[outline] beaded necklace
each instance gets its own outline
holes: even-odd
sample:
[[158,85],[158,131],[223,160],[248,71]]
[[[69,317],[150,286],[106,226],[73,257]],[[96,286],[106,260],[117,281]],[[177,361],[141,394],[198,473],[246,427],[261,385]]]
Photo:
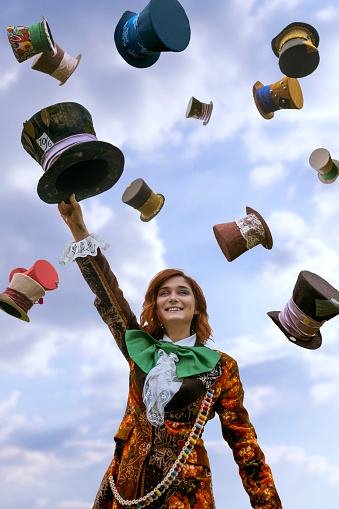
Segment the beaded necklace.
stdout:
[[138,509],[143,508],[149,505],[161,496],[169,487],[178,475],[195,445],[202,431],[207,419],[214,391],[214,390],[209,389],[206,394],[201,405],[201,408],[191,430],[187,440],[184,445],[176,460],[167,474],[161,482],[151,491],[144,496],[138,499],[126,500],[123,499],[118,492],[112,475],[109,478],[109,482],[114,495],[117,501],[122,505],[132,507],[132,509]]

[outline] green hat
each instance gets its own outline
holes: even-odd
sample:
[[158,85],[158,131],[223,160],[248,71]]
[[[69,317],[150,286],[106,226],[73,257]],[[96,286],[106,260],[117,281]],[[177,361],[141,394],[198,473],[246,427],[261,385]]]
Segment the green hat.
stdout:
[[57,51],[47,20],[42,16],[44,21],[28,26],[15,26],[7,27],[7,35],[14,54],[19,63],[20,63],[34,56],[43,52],[52,51],[55,55]]
[[69,203],[69,196],[74,192],[78,201],[97,195],[111,188],[118,180],[123,172],[124,162],[124,157],[120,149],[109,143],[97,140],[90,113],[81,104],[70,102],[56,104],[42,109],[31,117],[28,121],[24,122],[21,141],[24,148],[43,168],[44,174],[39,181],[37,191],[40,198],[47,203],[58,203],[63,200]]

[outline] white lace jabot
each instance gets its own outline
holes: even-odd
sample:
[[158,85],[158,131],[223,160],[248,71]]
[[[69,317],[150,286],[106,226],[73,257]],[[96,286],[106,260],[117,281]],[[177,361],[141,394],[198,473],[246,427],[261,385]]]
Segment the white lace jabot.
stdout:
[[[158,354],[159,357],[156,365],[149,372],[146,378],[143,391],[143,400],[146,407],[147,418],[152,425],[158,426],[164,423],[164,408],[181,386],[184,379],[177,377],[175,364],[179,359],[175,353],[166,354],[162,349],[159,349]],[[179,346],[194,346],[196,341],[196,334],[174,343]],[[173,342],[172,340],[164,334],[163,341]]]
[[102,238],[97,235],[93,233],[86,238],[78,242],[70,241],[67,244],[60,258],[59,263],[64,265],[66,262],[73,261],[78,257],[95,256],[97,255],[97,251],[99,247],[105,250],[109,247],[109,244],[105,242]]

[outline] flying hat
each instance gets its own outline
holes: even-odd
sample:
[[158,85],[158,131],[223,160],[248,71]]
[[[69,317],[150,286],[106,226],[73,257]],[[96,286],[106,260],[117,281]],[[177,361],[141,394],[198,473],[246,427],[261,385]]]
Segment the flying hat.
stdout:
[[325,184],[331,184],[337,179],[339,171],[339,161],[332,159],[328,150],[323,148],[319,148],[313,151],[309,159],[309,163],[311,167],[315,169],[318,173],[318,177],[321,182]]
[[309,349],[316,349],[320,347],[322,343],[322,337],[319,328],[327,321],[339,314],[339,292],[325,280],[316,274],[308,271],[301,271],[299,275],[293,291],[293,296],[287,303],[282,311],[273,311],[267,313],[288,339],[296,345]]
[[303,96],[300,85],[297,79],[293,78],[285,77],[273,84],[264,86],[259,80],[253,85],[253,95],[256,106],[263,118],[270,119],[274,117],[274,111],[281,109],[301,109],[303,106]]
[[57,53],[50,51],[37,55],[31,67],[33,69],[47,74],[60,81],[59,86],[63,85],[76,69],[82,56],[80,53],[76,58],[72,57],[65,52],[56,44]]
[[160,56],[161,52],[166,51],[181,52],[188,46],[190,38],[190,27],[188,18],[181,4],[176,0],[151,0],[143,10],[137,14],[135,12],[127,11],[121,17],[116,27],[114,35],[115,43],[118,51],[127,63],[138,68],[145,68],[154,64]]
[[261,215],[250,207],[246,207],[247,216],[239,220],[227,223],[219,224],[213,226],[213,231],[217,241],[223,253],[229,262],[234,260],[246,251],[260,244],[267,249],[272,249],[273,241],[269,228]]
[[29,26],[15,26],[7,27],[7,35],[14,54],[19,63],[20,63],[42,52],[47,52],[52,51],[55,56],[57,52],[57,50],[47,21],[42,15],[43,21]]
[[297,78],[304,77],[312,73],[317,67],[319,63],[319,53],[317,48],[319,43],[319,37],[318,33],[314,27],[306,23],[300,22],[294,22],[285,27],[271,42],[272,49],[274,53],[279,59],[279,67],[283,74],[290,77]]
[[0,308],[7,313],[26,322],[30,322],[27,313],[36,301],[42,304],[42,298],[45,294],[45,291],[53,290],[57,288],[59,281],[58,274],[52,265],[47,260],[37,260],[30,269],[18,268],[13,270],[10,275],[9,280],[10,284],[4,292],[0,294]]
[[44,174],[39,181],[37,191],[40,198],[47,203],[58,203],[63,200],[69,204],[69,196],[74,192],[78,201],[97,195],[111,188],[118,180],[123,172],[124,162],[124,157],[120,149],[107,142],[100,141],[96,138],[91,115],[82,105],[72,102],[65,102],[56,104],[43,109],[24,122],[21,141],[24,148],[43,168]]
[[163,206],[165,199],[162,194],[155,194],[148,186],[142,178],[138,178],[131,183],[126,189],[123,194],[122,199],[123,202],[138,210],[141,214],[140,219],[145,222],[149,221],[159,213]]
[[203,125],[207,125],[210,119],[213,108],[213,103],[211,100],[209,104],[200,102],[192,96],[188,104],[186,112],[186,118],[194,118],[198,119],[203,120]]

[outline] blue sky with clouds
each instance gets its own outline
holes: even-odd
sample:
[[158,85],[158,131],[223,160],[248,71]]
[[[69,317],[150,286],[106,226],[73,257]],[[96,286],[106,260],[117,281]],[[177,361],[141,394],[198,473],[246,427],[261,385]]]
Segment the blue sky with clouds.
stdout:
[[[338,183],[322,185],[308,162],[311,152],[320,146],[328,149],[334,159],[339,159],[337,86],[339,43],[338,26],[339,10],[336,1],[277,0],[181,1],[191,23],[191,41],[184,53],[163,53],[157,63],[148,69],[131,68],[118,54],[113,39],[114,28],[125,10],[140,12],[147,3],[140,0],[47,2],[14,0],[2,6],[0,99],[2,112],[0,205],[2,246],[0,259],[1,291],[6,289],[10,272],[17,267],[30,267],[37,259],[46,259],[56,267],[61,282],[58,289],[46,295],[44,304],[29,310],[30,324],[0,313],[0,505],[9,509],[91,509],[99,483],[113,455],[113,437],[124,412],[128,383],[128,368],[93,305],[93,296],[83,281],[76,264],[57,264],[70,235],[55,206],[41,202],[35,190],[43,169],[20,146],[22,123],[44,107],[63,101],[76,101],[90,110],[98,139],[119,147],[125,155],[125,169],[118,183],[110,191],[81,202],[87,226],[111,244],[106,255],[135,314],[139,315],[144,294],[151,276],[165,267],[179,267],[198,280],[206,296],[215,346],[237,359],[245,392],[245,403],[272,471],[284,509],[316,509],[335,506],[339,496],[339,447],[335,436],[339,416],[338,317],[323,326],[323,347],[309,352],[290,343],[265,313],[285,306],[301,269],[315,272],[339,289]],[[252,85],[258,80],[267,85],[282,78],[270,40],[292,21],[303,21],[315,26],[319,33],[320,65],[313,74],[300,80],[304,98],[303,110],[279,111],[268,122],[259,115],[252,98]],[[62,88],[54,78],[31,69],[32,60],[18,64],[7,41],[6,26],[39,23],[40,12],[47,18],[55,41],[71,56],[84,55],[75,73]],[[250,505],[228,446],[222,440],[219,423],[216,418],[208,424],[204,435],[211,463],[217,509],[247,509]],[[246,206],[254,208],[267,220],[275,243],[270,251],[258,246],[230,263],[224,257],[213,235],[212,225],[244,218]],[[165,204],[159,215],[149,223],[141,223],[138,212],[120,201],[125,188],[139,176],[155,191],[165,195]],[[205,128],[200,121],[184,117],[191,95],[206,103],[213,99],[214,108],[210,123]]]

